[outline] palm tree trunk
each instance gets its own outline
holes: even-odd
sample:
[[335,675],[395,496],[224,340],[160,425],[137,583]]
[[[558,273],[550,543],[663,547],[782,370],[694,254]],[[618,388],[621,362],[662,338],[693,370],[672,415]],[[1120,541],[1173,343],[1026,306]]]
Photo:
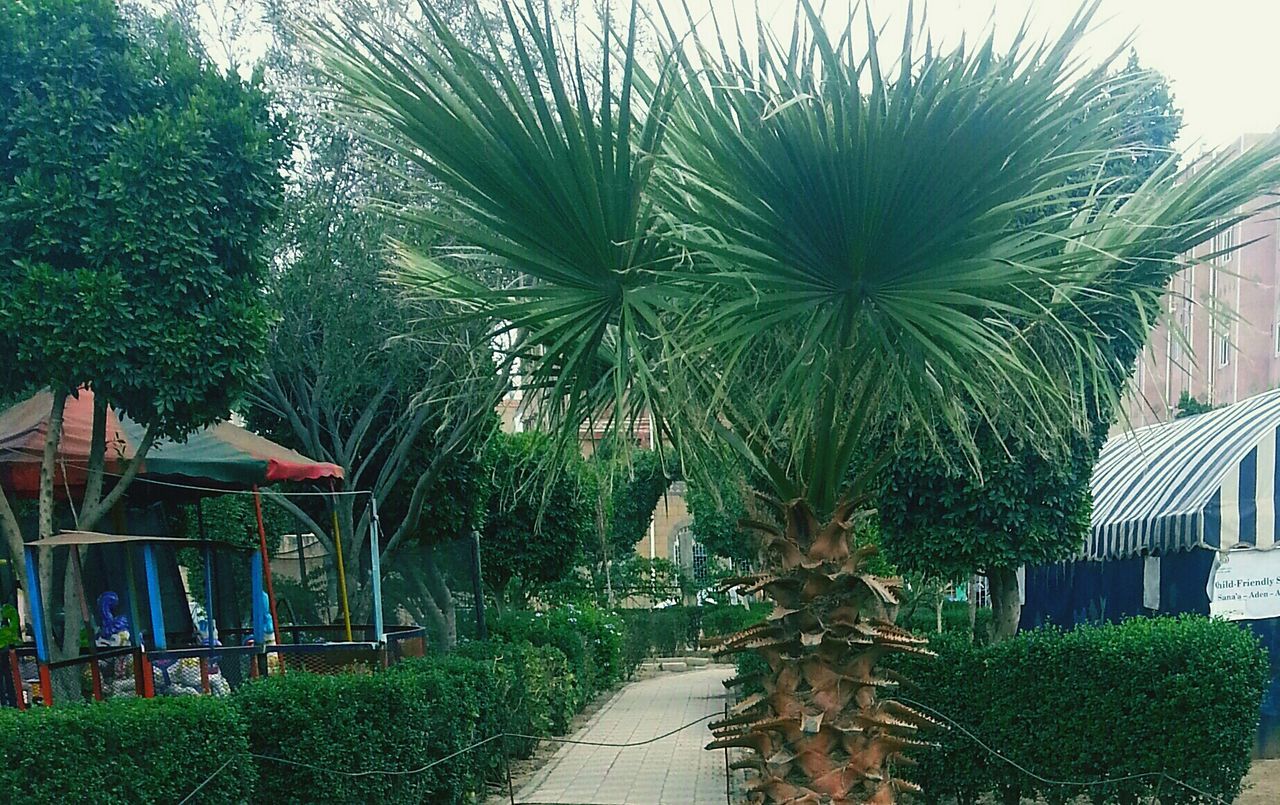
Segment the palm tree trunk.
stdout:
[[[754,652],[766,659],[769,669],[762,677],[763,693],[750,696],[734,707],[729,718],[711,724],[715,737],[707,748],[747,747],[754,755],[734,765],[756,772],[749,789],[753,803],[823,802],[839,805],[896,803],[900,791],[919,792],[919,787],[896,776],[905,749],[929,745],[915,737],[918,730],[936,725],[930,718],[883,694],[895,682],[876,671],[880,659],[893,652],[928,654],[923,640],[892,624],[902,580],[875,577],[863,571],[863,564],[877,550],[872,546],[851,550],[850,537],[856,515],[853,505],[842,503],[828,523],[820,523],[804,499],[779,506],[785,530],[762,523],[743,523],[764,532],[773,572],[726,582],[771,597],[776,608],[768,621],[725,639],[717,653]],[[747,681],[738,677],[725,684]]]

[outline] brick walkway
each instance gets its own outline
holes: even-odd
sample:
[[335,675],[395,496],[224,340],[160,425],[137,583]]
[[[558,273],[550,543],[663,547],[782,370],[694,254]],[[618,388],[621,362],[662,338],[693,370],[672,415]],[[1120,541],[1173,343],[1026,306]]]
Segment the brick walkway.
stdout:
[[[649,745],[621,749],[565,744],[517,795],[516,801],[522,805],[724,805],[725,799],[724,753],[703,750],[710,734],[704,722]],[[627,686],[595,714],[573,739],[622,743],[652,738],[708,714],[722,712],[726,698],[722,681],[734,674],[730,667],[712,667],[662,675]]]

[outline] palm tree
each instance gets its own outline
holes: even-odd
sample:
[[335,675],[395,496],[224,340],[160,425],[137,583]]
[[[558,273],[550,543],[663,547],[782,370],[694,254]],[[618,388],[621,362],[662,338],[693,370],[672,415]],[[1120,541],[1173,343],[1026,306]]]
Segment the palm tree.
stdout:
[[861,20],[830,36],[810,0],[800,0],[789,39],[775,40],[763,23],[702,37],[692,19],[684,35],[664,16],[655,24],[661,51],[647,60],[638,50],[636,4],[622,27],[605,17],[593,63],[533,0],[503,0],[501,26],[490,31],[484,52],[469,51],[426,2],[422,37],[347,25],[313,33],[348,112],[437,181],[434,204],[395,211],[444,231],[465,247],[446,257],[401,247],[398,280],[410,294],[454,303],[461,318],[489,320],[538,405],[542,425],[572,450],[583,424],[601,425],[623,444],[639,413],[648,411],[686,473],[706,472],[724,452],[749,465],[775,518],[759,524],[769,572],[737,582],[771,596],[777,606],[767,623],[725,640],[725,651],[755,650],[769,662],[762,693],[745,699],[715,730],[712,747],[749,747],[755,802],[890,802],[914,787],[896,774],[930,720],[892,697],[894,678],[878,668],[889,653],[926,651],[920,640],[892,624],[900,583],[863,572],[868,552],[851,545],[851,532],[874,505],[871,480],[904,435],[962,444],[968,471],[979,472],[970,434],[977,421],[1030,440],[1052,455],[1103,396],[1117,396],[1131,367],[1115,367],[1094,317],[1122,315],[1153,323],[1166,282],[1192,248],[1234,222],[1233,211],[1280,180],[1274,143],[1232,161],[1210,160],[1185,181],[1176,181],[1172,162],[1131,195],[1093,186],[1084,203],[1062,204],[1116,147],[1114,125],[1070,126],[1084,106],[1146,88],[1112,79],[1074,54],[1097,4],[1084,7],[1058,39],[1037,44],[1020,32],[1007,53],[996,54],[992,40],[937,50],[908,18],[901,59],[881,63],[876,28],[866,19],[866,46],[858,47]]

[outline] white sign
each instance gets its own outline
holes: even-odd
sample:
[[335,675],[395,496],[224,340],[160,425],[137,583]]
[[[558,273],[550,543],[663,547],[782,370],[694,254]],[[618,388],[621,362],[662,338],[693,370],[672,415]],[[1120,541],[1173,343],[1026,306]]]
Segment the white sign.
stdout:
[[1210,615],[1231,620],[1248,620],[1280,617],[1280,550],[1240,550],[1217,555],[1210,573],[1207,590],[1210,602]]

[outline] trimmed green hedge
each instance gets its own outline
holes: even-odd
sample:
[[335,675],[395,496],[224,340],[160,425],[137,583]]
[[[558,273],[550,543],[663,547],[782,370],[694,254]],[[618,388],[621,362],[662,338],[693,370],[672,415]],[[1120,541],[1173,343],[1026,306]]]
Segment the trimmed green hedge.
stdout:
[[697,607],[672,606],[659,609],[633,609],[619,611],[626,623],[626,655],[637,663],[650,656],[673,656],[685,650],[698,648],[706,639],[739,631],[765,619],[773,607],[769,603],[758,603],[747,607],[722,604]]
[[535,646],[550,646],[559,650],[566,658],[577,682],[574,709],[578,710],[597,694],[618,684],[634,672],[635,664],[624,650],[626,625],[620,616],[591,607],[570,604],[547,612],[514,611],[506,613],[491,624],[490,633],[494,638],[506,642],[528,642]]
[[324,676],[294,673],[269,678],[244,686],[235,698],[248,723],[252,752],[290,762],[264,760],[255,801],[271,803],[409,802],[466,803],[482,794],[486,777],[495,777],[502,764],[500,747],[468,753],[417,774],[349,777],[328,771],[410,771],[504,730],[506,716],[502,704],[510,680],[488,663],[460,657],[437,657],[403,662],[384,674]]
[[[1268,666],[1266,654],[1252,633],[1233,624],[1194,616],[1131,619],[1116,625],[1084,626],[1065,632],[1054,629],[1036,629],[994,646],[973,646],[959,636],[945,634],[933,641],[937,659],[912,658],[894,664],[911,681],[900,694],[933,707],[968,728],[990,746],[1047,779],[1085,781],[1162,771],[1219,798],[1232,801],[1248,768]],[[940,750],[915,752],[921,765],[907,774],[925,787],[930,802],[952,798],[968,804],[989,793],[1008,801],[1039,796],[1054,804],[1086,792],[1097,802],[1131,803],[1158,795],[1162,803],[1211,802],[1177,785],[1152,777],[1081,790],[1040,783],[986,752],[956,729],[928,737],[941,742]]]
[[[419,773],[350,775],[367,771],[408,772],[502,732],[541,736],[567,733],[574,714],[599,691],[623,681],[634,668],[624,652],[625,635],[620,617],[587,607],[568,607],[547,614],[517,613],[501,619],[494,631],[501,639],[463,644],[454,654],[408,660],[375,674],[312,675],[296,671],[247,684],[229,698],[129,699],[77,707],[0,712],[0,802],[177,802],[229,761],[192,802],[332,803],[389,802],[472,803],[483,797],[486,782],[504,778],[504,745],[497,740]],[[537,741],[511,739],[507,747],[515,755],[528,757]]]
[[[509,675],[510,681],[501,704],[508,716],[504,731],[528,735],[558,735],[566,733],[575,711],[575,703],[580,697],[575,676],[562,652],[551,646],[534,646],[526,642],[514,643],[499,641],[475,641],[459,645],[457,655],[492,664],[496,673]],[[529,740],[511,741],[511,749],[521,757],[531,756],[535,742]]]
[[191,801],[201,803],[240,803],[249,799],[258,775],[249,751],[246,726],[238,711],[224,699],[187,697],[146,700],[118,699],[89,705],[0,711],[0,801],[19,803],[106,803],[179,802],[227,763]]

